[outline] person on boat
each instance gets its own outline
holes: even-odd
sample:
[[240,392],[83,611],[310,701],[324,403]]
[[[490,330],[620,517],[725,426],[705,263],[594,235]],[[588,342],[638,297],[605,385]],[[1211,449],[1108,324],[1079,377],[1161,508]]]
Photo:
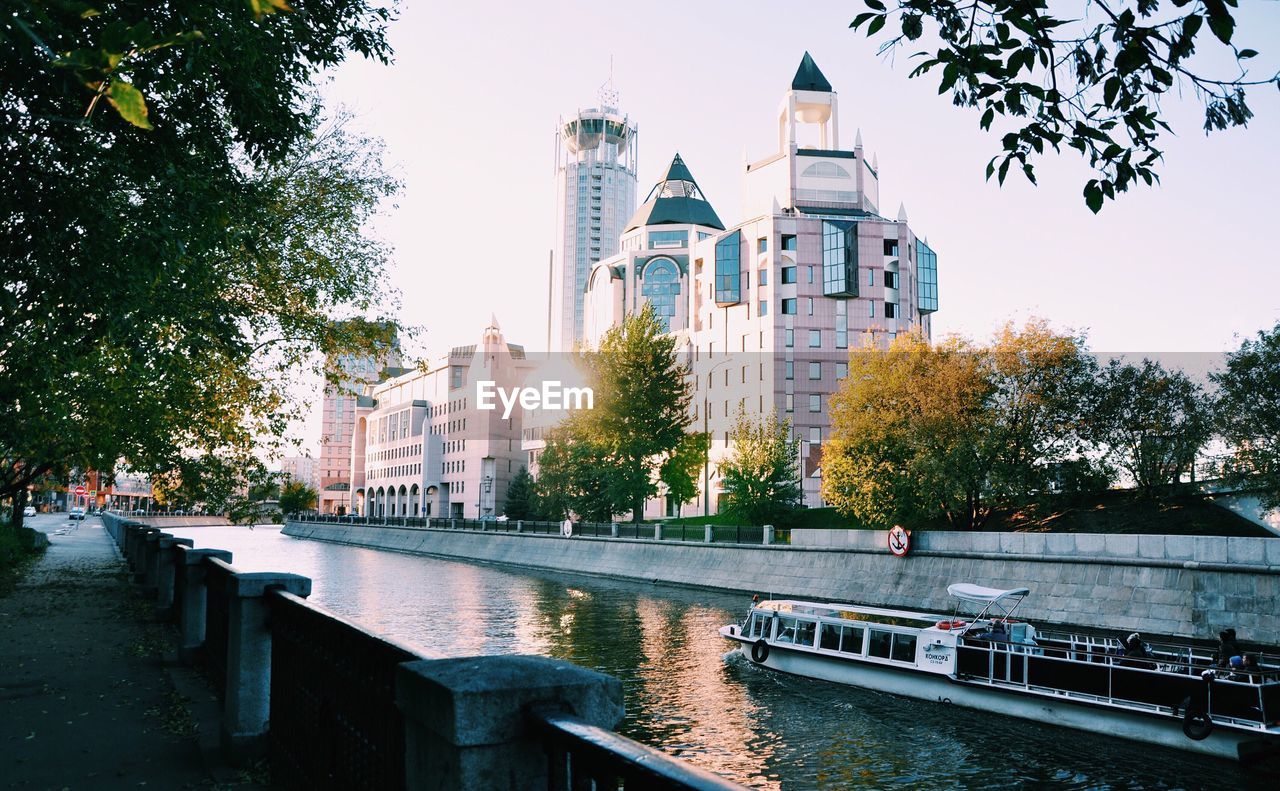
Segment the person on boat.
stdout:
[[973,638],[979,640],[984,640],[992,642],[1009,642],[1009,636],[1006,624],[999,620],[992,620],[985,630],[974,635]]
[[1246,680],[1253,682],[1261,682],[1261,676],[1260,678],[1261,668],[1259,662],[1258,654],[1254,653],[1248,653],[1243,656],[1242,667]]
[[1148,646],[1143,642],[1139,633],[1135,632],[1127,636],[1124,645],[1124,656],[1127,661],[1124,664],[1137,667],[1148,667],[1152,663],[1146,662],[1132,661],[1138,659],[1150,659],[1152,654]]
[[1237,655],[1229,658],[1229,667],[1231,672],[1227,675],[1227,679],[1233,681],[1249,681],[1249,676],[1245,671],[1245,661],[1243,656]]
[[1219,632],[1219,642],[1216,660],[1219,667],[1225,668],[1229,666],[1231,658],[1242,654],[1236,639],[1236,630],[1233,628],[1227,628]]

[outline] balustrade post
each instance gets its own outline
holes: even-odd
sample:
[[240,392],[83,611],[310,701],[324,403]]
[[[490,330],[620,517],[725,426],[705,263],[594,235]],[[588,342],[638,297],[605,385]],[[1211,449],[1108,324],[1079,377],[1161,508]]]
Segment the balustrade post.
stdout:
[[773,542],[773,537],[774,529],[772,525],[764,525],[763,530],[763,545],[771,545]]
[[704,543],[713,543],[713,525],[707,523],[704,527]]
[[455,518],[451,518],[450,521],[450,529],[456,529],[457,525],[457,521]]
[[158,528],[147,526],[140,526],[134,533],[131,544],[130,563],[132,574],[131,578],[133,582],[145,584],[147,573],[147,544],[148,538],[151,534],[160,532]]
[[661,541],[663,532],[663,523],[656,523],[654,526],[654,541]]
[[166,535],[159,540],[157,568],[157,593],[156,612],[159,617],[166,620],[172,617],[175,591],[179,546],[190,548],[194,546],[193,540],[188,538],[177,538]]
[[615,539],[619,537],[619,525],[616,523],[611,523],[611,537]]
[[523,532],[523,520],[517,520],[516,525],[515,532],[519,533]]
[[406,788],[410,791],[513,791],[549,787],[548,751],[528,725],[529,709],[540,706],[558,706],[593,725],[613,729],[623,718],[622,686],[618,679],[562,661],[539,656],[514,655],[414,661],[400,664],[397,671],[397,704],[405,717]]
[[223,754],[232,765],[247,766],[265,755],[267,731],[270,714],[271,636],[268,619],[269,606],[265,597],[273,590],[282,590],[305,598],[311,592],[311,579],[299,575],[268,572],[254,573],[234,573],[228,580],[228,622],[226,684],[221,733]]
[[175,559],[175,573],[183,575],[183,595],[181,601],[177,602],[180,638],[179,655],[184,662],[190,663],[194,661],[203,647],[205,639],[207,595],[205,563],[207,559],[217,558],[227,563],[231,563],[232,555],[229,551],[212,549],[193,549],[183,546]]
[[146,534],[143,539],[143,545],[142,585],[144,596],[153,597],[158,595],[159,566],[160,558],[160,542],[162,538],[172,538],[171,534],[161,532],[157,530]]

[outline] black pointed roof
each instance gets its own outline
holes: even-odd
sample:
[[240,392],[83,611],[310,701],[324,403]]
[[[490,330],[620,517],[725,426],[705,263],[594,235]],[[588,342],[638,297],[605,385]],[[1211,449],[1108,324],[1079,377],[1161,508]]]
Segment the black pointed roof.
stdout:
[[832,86],[822,73],[809,53],[806,50],[791,85],[792,90],[801,90],[825,92],[832,92]]
[[654,186],[644,203],[628,222],[625,231],[630,231],[638,227],[667,224],[694,224],[721,230],[725,227],[712,207],[704,198],[690,171],[678,153],[673,159],[663,179]]

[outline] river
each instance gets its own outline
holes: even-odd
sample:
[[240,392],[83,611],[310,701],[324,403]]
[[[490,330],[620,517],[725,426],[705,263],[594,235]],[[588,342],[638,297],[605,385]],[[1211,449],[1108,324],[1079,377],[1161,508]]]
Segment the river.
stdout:
[[741,620],[750,603],[739,595],[462,563],[291,538],[274,527],[169,528],[169,532],[194,539],[197,547],[229,549],[240,570],[293,572],[313,578],[312,600],[369,628],[439,656],[509,653],[540,654],[571,661],[622,679],[627,713],[620,732],[756,789],[958,788],[1169,789],[1276,787],[1277,779],[1224,762],[1091,734],[779,674],[726,655],[729,645],[716,634],[720,625]]

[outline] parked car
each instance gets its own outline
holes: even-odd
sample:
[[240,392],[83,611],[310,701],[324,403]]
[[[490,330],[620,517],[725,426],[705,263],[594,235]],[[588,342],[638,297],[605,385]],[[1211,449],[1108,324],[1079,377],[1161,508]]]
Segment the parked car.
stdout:
[[83,520],[85,517],[85,510],[80,507],[73,507],[68,513],[69,520]]
[[32,517],[36,516],[36,510],[34,506],[27,505],[24,509],[24,517]]

